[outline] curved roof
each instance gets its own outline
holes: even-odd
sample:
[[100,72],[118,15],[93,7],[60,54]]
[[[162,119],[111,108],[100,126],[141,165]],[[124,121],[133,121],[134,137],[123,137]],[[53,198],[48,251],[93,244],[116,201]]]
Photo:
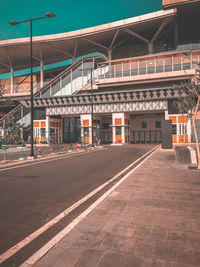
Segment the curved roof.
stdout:
[[[168,23],[171,18],[176,15],[176,9],[170,9],[168,10],[163,10],[131,18],[110,23],[102,25],[60,34],[39,36],[33,37],[33,66],[39,66],[41,59],[44,63],[44,65],[79,57],[95,52],[107,54],[109,49],[114,49],[122,44],[127,37],[131,35],[144,42],[149,43],[158,36],[161,31]],[[29,57],[30,53],[30,38],[19,38],[17,39],[13,39],[0,41],[0,73],[10,72],[10,66],[14,67],[14,70],[21,70],[29,67],[30,63]],[[153,36],[149,39],[148,32],[152,32]]]

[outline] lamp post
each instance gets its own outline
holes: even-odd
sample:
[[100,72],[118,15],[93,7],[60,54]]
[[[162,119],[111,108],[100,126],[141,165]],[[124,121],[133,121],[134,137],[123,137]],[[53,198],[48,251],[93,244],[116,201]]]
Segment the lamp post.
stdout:
[[91,81],[90,79],[91,91],[91,96],[90,94],[91,100],[91,127],[92,143],[92,147],[94,147],[94,133],[93,118],[94,117],[93,114],[94,114],[93,111],[93,74],[94,66],[91,68],[86,68],[79,70],[83,72],[84,71],[90,71],[90,75]]
[[33,157],[34,157],[33,137],[33,122],[34,118],[33,103],[33,59],[32,42],[32,23],[33,21],[48,18],[55,17],[55,14],[53,13],[46,13],[46,15],[42,17],[35,18],[22,21],[17,22],[13,20],[8,23],[13,26],[24,23],[29,22],[30,22],[30,63],[31,81],[31,152],[30,156]]
[[93,69],[91,68],[90,72],[91,70],[91,120],[92,126],[91,124],[92,138],[92,147],[94,147],[94,142],[93,137],[94,139],[94,134],[93,119]]

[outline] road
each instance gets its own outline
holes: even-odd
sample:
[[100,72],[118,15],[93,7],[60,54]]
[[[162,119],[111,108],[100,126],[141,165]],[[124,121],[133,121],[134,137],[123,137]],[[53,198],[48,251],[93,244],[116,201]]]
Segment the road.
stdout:
[[[156,145],[150,144],[141,144],[139,145],[130,145],[119,147],[110,146],[103,150],[99,151],[95,151],[71,157],[54,160],[33,165],[29,165],[8,170],[0,171],[0,252],[1,254],[49,221],[103,183],[111,178]],[[1,266],[18,266],[23,262],[59,231],[65,227],[69,222],[94,201],[99,194],[74,211],[57,225],[38,238],[13,256],[4,262]]]

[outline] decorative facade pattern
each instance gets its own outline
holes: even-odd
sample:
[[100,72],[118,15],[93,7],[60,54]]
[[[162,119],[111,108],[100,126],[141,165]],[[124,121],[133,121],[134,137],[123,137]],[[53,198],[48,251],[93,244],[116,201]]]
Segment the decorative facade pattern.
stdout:
[[[162,100],[160,101],[146,101],[138,102],[124,103],[94,104],[93,108],[93,112],[98,114],[103,113],[124,112],[145,111],[166,110],[168,109],[168,104],[167,100]],[[53,106],[55,107],[48,107],[46,110],[46,115],[67,115],[86,114],[90,114],[91,112],[91,106],[90,104],[88,105],[79,105],[75,106],[71,105],[59,107]]]
[[[119,92],[117,91],[113,92],[97,93],[93,94],[93,101],[94,105],[97,104],[100,109],[101,104],[109,104],[109,106],[113,104],[121,103],[140,102],[150,101],[165,100],[176,98],[178,97],[177,92],[172,88],[167,88],[163,89],[137,90]],[[83,95],[78,95],[64,96],[44,98],[34,98],[34,107],[61,107],[66,106],[70,108],[70,110],[73,105],[78,111],[80,105],[86,105],[91,104],[91,94],[87,94]],[[25,107],[30,108],[30,100],[28,99],[26,100],[22,100],[21,102]]]

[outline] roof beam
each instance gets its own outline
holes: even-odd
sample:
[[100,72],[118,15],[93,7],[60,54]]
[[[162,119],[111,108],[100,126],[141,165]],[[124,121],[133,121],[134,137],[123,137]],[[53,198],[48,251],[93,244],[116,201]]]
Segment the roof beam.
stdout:
[[87,38],[83,38],[83,40],[85,40],[95,45],[107,50],[110,48],[106,47],[103,45],[94,41],[90,40]]
[[112,49],[114,49],[122,44],[127,41],[130,37],[128,37],[124,39],[117,43]]
[[78,40],[76,40],[74,50],[73,55],[76,59],[77,55],[78,45]]
[[110,46],[110,48],[111,50],[113,46],[118,34],[120,30],[117,30],[115,33],[115,34]]
[[126,29],[121,29],[124,31],[137,38],[148,44],[151,42],[147,39],[138,34],[137,33],[125,28]]
[[12,64],[13,66],[12,61],[8,52],[8,48],[7,47],[5,48],[6,52],[6,56],[10,66],[11,68]]
[[[23,52],[16,49],[15,47],[10,47],[10,49],[12,49],[17,50],[17,52],[28,57],[30,57],[30,53]],[[38,61],[40,61],[40,59],[34,56],[32,56],[32,58]]]
[[8,67],[10,69],[11,66],[4,63],[0,62],[0,65]]
[[42,44],[53,48],[56,50],[54,51],[56,51],[63,54],[69,56],[67,57],[73,58],[73,55],[70,53],[61,49],[56,48],[54,45],[47,43]]
[[158,29],[155,33],[151,40],[151,42],[154,42],[157,38],[161,32],[165,27],[171,19],[171,17],[167,18],[162,22],[162,23]]

